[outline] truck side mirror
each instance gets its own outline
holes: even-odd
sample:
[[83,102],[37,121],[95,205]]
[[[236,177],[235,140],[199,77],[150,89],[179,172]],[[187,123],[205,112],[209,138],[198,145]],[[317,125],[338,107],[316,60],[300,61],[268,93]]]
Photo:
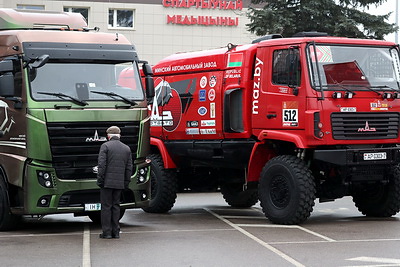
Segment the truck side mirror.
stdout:
[[142,66],[143,72],[146,76],[149,75],[149,76],[153,76],[153,72],[151,67],[148,63],[144,63]]
[[14,75],[11,73],[13,72],[7,72],[0,75],[0,96],[7,97],[13,97],[15,94]]
[[152,78],[153,72],[151,67],[146,61],[142,66],[143,73],[145,74],[145,79],[144,77],[146,91],[147,99],[149,100],[153,98],[155,94],[154,83],[153,76]]
[[149,76],[146,76],[145,79],[146,94],[148,99],[149,99],[153,98],[155,94],[154,83],[153,77]]

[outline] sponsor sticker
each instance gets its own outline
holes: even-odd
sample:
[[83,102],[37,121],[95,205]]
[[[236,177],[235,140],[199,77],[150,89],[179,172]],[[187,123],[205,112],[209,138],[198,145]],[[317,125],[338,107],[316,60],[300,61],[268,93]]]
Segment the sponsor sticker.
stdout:
[[207,108],[203,106],[198,109],[198,114],[202,116],[205,116],[203,115],[207,114]]
[[186,128],[186,134],[189,135],[198,135],[199,133],[199,128]]
[[201,124],[199,124],[203,127],[214,127],[216,124],[215,120],[201,120]]
[[206,101],[206,90],[204,89],[200,90],[199,91],[199,101],[202,102]]
[[214,75],[210,77],[209,84],[210,87],[214,87],[216,85],[217,81],[217,79],[215,75]]
[[380,100],[376,100],[376,101],[370,103],[371,112],[372,111],[383,111],[388,110],[388,104],[386,103],[381,102]]
[[206,134],[216,134],[216,129],[200,129],[200,133],[205,135]]
[[199,122],[197,121],[188,121],[187,120],[186,125],[188,128],[191,127],[198,127],[199,126]]
[[215,108],[215,103],[210,103],[210,118],[215,118],[216,116],[216,112],[215,110],[216,106]]
[[200,86],[201,88],[205,88],[207,85],[207,78],[208,77],[204,76],[200,79]]
[[208,98],[210,101],[214,101],[215,100],[215,96],[216,94],[215,89],[210,89],[208,93]]

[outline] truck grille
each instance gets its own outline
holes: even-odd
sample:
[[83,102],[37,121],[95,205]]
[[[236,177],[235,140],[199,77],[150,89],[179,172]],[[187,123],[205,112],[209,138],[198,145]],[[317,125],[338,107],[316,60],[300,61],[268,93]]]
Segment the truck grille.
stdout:
[[118,126],[121,130],[121,141],[128,145],[132,152],[133,161],[135,159],[137,148],[139,132],[139,122],[80,122],[78,123],[48,123],[47,126],[49,136],[53,162],[58,178],[63,179],[95,179],[96,175],[92,169],[97,163],[98,153],[101,145],[105,142],[106,134],[106,129],[112,125]]
[[395,112],[391,112],[385,113],[381,112],[361,113],[346,113],[343,112],[339,113],[332,113],[331,118],[333,137],[334,139],[343,140],[361,140],[384,139],[392,139],[398,137],[399,125],[399,113]]

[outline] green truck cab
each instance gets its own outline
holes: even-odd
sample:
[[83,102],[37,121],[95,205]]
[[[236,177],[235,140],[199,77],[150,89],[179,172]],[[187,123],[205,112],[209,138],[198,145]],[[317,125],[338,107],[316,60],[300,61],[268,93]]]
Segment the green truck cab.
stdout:
[[[77,215],[87,215],[94,221],[100,221],[100,207],[99,188],[96,184],[96,167],[99,148],[106,140],[106,129],[114,124],[121,129],[121,140],[131,148],[134,165],[134,170],[129,188],[124,190],[121,200],[121,217],[125,209],[147,207],[150,198],[149,161],[145,159],[149,152],[149,123],[147,100],[154,95],[150,66],[139,60],[134,46],[121,34],[102,33],[88,28],[85,20],[80,14],[47,12],[6,9],[0,9],[0,230],[11,229],[23,215],[35,215],[40,216],[59,213],[73,213]],[[146,86],[143,86],[139,73],[140,63],[147,75]],[[134,75],[126,79],[124,74],[128,71]]]

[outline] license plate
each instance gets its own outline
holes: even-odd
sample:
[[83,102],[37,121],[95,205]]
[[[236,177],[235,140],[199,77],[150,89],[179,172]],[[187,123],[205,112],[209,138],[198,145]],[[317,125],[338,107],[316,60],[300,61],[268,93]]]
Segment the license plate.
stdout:
[[386,152],[379,152],[375,153],[364,153],[363,156],[364,160],[383,160],[387,159],[387,157]]
[[91,203],[89,204],[85,204],[85,211],[100,211],[101,209],[101,204],[99,203]]

